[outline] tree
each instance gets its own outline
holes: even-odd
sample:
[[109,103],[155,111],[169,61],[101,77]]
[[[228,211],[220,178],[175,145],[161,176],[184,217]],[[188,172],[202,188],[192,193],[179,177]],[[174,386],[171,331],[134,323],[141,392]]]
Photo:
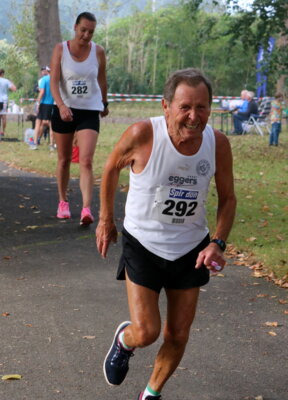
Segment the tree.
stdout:
[[[236,13],[235,18],[231,19],[230,29],[226,32],[232,35],[232,41],[242,40],[245,47],[254,47],[256,53],[261,45],[264,49],[266,57],[265,64],[265,69],[268,70],[270,64],[270,74],[274,80],[274,84],[277,78],[278,80],[277,86],[278,90],[283,90],[285,81],[288,75],[288,53],[287,49],[288,21],[287,17],[288,9],[287,0],[254,0],[250,8],[246,9],[241,8],[236,0],[227,2],[232,4],[232,8]],[[268,43],[271,36],[275,37],[276,41],[276,47],[272,57],[268,57]]]
[[39,66],[49,65],[53,49],[56,43],[61,41],[61,36],[59,14],[58,4],[58,0],[35,0],[35,27],[36,31],[37,53],[37,58]]

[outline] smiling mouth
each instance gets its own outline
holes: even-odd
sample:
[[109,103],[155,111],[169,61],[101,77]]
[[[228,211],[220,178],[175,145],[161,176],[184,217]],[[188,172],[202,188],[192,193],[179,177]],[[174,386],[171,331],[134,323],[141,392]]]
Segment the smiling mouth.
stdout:
[[188,129],[196,129],[199,125],[199,123],[195,123],[197,124],[185,124],[185,127]]

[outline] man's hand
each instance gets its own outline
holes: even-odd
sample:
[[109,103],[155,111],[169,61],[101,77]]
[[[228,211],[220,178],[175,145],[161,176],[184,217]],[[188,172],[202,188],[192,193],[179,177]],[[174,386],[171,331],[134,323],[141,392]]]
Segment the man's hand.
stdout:
[[206,248],[199,253],[196,263],[195,268],[198,269],[204,264],[208,269],[215,273],[216,273],[223,269],[226,263],[224,256],[222,251],[216,243],[210,243]]
[[99,252],[103,258],[106,258],[107,253],[110,242],[116,243],[118,234],[115,224],[112,222],[108,223],[99,221],[98,225],[96,229],[96,245]]

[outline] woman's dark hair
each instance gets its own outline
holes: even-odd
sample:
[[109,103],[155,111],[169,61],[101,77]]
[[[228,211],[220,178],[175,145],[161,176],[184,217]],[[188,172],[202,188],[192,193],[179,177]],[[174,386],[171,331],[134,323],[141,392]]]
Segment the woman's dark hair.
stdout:
[[164,99],[171,103],[174,97],[175,92],[178,85],[184,82],[188,85],[194,87],[198,86],[201,82],[205,84],[208,90],[209,94],[209,102],[211,106],[212,100],[212,87],[210,82],[208,78],[204,76],[204,74],[199,70],[195,68],[188,68],[176,71],[169,77],[164,87]]
[[95,15],[89,12],[81,12],[83,13],[79,14],[76,20],[75,24],[78,25],[80,23],[81,19],[86,19],[90,21],[98,23],[97,22]]

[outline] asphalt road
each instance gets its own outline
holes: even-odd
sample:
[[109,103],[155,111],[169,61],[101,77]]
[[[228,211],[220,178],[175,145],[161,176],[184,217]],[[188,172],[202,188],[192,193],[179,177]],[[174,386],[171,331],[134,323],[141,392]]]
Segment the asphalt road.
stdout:
[[[111,387],[107,385],[102,372],[102,362],[111,343],[114,331],[120,322],[129,318],[127,307],[124,283],[115,281],[115,274],[120,251],[120,243],[113,245],[106,260],[102,260],[96,251],[94,234],[95,224],[87,229],[79,228],[80,196],[77,180],[71,182],[70,198],[72,213],[72,220],[61,222],[56,219],[57,195],[55,178],[46,178],[12,169],[0,162],[0,400],[136,400],[138,394],[146,385],[160,340],[148,348],[137,350],[131,360],[129,373],[124,383],[119,387]],[[242,266],[228,265],[220,276],[212,277],[210,283],[202,289],[196,319],[193,325],[186,353],[180,365],[163,390],[163,400],[288,400],[288,357],[287,353],[288,333],[287,324],[288,292],[262,279],[252,278],[250,269]],[[118,192],[117,197],[117,221],[120,231],[123,218],[125,194]],[[1,377],[7,374],[21,374],[23,379],[3,381]],[[98,189],[95,188],[94,215],[98,210]],[[162,315],[165,315],[165,295],[160,298]],[[266,326],[266,322],[277,322],[278,327]]]

